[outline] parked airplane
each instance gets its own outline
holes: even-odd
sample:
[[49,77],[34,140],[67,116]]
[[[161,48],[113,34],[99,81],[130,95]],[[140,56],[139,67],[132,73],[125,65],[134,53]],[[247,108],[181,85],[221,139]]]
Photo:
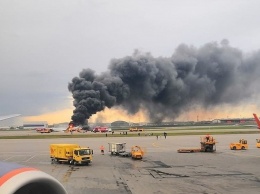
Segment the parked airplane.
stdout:
[[257,126],[258,129],[260,129],[260,120],[259,119],[255,113],[253,113],[253,115],[255,119]]

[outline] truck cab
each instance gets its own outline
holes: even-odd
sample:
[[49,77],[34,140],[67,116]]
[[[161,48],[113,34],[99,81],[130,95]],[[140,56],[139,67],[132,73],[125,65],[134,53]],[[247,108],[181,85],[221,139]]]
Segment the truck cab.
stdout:
[[230,145],[230,149],[233,150],[243,150],[248,149],[248,147],[247,140],[244,139],[240,139],[239,142],[231,143]]
[[87,164],[87,165],[92,162],[92,158],[93,150],[92,150],[88,148],[74,148],[73,155],[73,160],[70,161],[70,163],[75,165],[78,164]]

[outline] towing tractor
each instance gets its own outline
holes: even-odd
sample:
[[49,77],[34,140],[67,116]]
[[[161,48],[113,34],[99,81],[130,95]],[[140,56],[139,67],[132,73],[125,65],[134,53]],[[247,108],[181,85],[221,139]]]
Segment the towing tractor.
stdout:
[[247,140],[243,139],[240,139],[239,142],[231,143],[230,145],[230,149],[233,150],[244,150],[248,149],[248,145]]
[[201,152],[215,152],[216,150],[216,140],[212,137],[214,136],[207,135],[203,137],[201,137],[201,143],[200,141],[201,147]]
[[144,155],[144,153],[143,149],[139,146],[132,146],[131,151],[131,157],[134,159],[142,159]]
[[75,165],[80,164],[85,164],[87,165],[92,162],[93,156],[93,150],[88,147],[81,147],[77,144],[51,144],[50,147],[50,157],[52,161],[52,162],[63,163],[63,162]]
[[256,143],[257,141],[256,146],[258,148],[260,148],[260,139],[256,139]]
[[216,143],[217,143],[215,139],[214,140],[213,136],[208,135],[201,137],[201,138],[200,142],[201,146],[200,148],[186,148],[178,149],[177,152],[180,153],[187,153],[204,152],[215,152],[216,150]]

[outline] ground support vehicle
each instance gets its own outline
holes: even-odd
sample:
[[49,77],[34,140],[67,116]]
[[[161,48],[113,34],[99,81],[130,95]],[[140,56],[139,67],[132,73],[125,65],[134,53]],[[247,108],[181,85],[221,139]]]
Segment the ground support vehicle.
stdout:
[[41,133],[51,133],[52,131],[52,129],[48,128],[40,128],[35,130],[38,132]]
[[243,150],[248,149],[248,147],[247,140],[244,139],[240,139],[239,142],[231,143],[230,145],[230,149],[233,150]]
[[50,157],[52,161],[53,162],[62,163],[64,162],[75,165],[80,164],[85,164],[87,165],[92,162],[93,156],[93,150],[88,147],[83,148],[76,144],[51,144],[50,147]]
[[131,152],[121,152],[123,153],[119,153],[118,155],[124,157],[131,157]]
[[199,148],[182,148],[177,150],[178,153],[187,153],[204,152],[215,152],[216,150],[216,143],[217,143],[213,137],[209,135],[205,135],[207,136],[201,137],[201,142],[200,140],[201,147]]
[[139,146],[132,146],[131,151],[131,157],[134,159],[142,159],[144,155],[144,153],[143,149]]
[[184,148],[176,150],[180,153],[188,153],[201,152],[201,149],[199,148]]
[[108,143],[109,145],[109,151],[111,154],[112,155],[116,155],[124,157],[132,157],[134,159],[142,159],[144,155],[144,153],[143,149],[139,146],[132,146],[131,151],[132,152],[127,152],[126,149],[126,143]]
[[111,154],[112,155],[126,155],[126,143],[108,143],[109,145],[109,151]]
[[212,137],[214,136],[207,135],[203,137],[201,137],[201,143],[200,141],[201,147],[201,152],[215,152],[216,150],[216,142],[214,138]]
[[138,128],[130,128],[129,131],[131,132],[135,132],[142,131],[140,132],[144,131],[144,129]]
[[256,143],[257,141],[256,146],[258,148],[260,148],[260,139],[256,139]]

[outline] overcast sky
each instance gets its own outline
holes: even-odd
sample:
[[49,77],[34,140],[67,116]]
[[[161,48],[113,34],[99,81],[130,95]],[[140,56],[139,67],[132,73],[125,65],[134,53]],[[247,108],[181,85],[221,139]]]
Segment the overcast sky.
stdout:
[[0,115],[13,114],[19,113],[25,116],[41,114],[64,109],[72,108],[72,102],[71,95],[68,90],[68,84],[83,68],[90,68],[98,73],[106,71],[111,59],[116,58],[122,58],[133,53],[135,49],[150,53],[155,57],[171,57],[177,46],[183,43],[197,47],[213,41],[219,42],[223,39],[228,39],[230,46],[241,49],[245,53],[250,53],[259,50],[260,44],[260,27],[259,22],[260,14],[259,10],[260,0],[184,0],[180,1],[174,0],[76,0],[0,0],[0,60],[1,68],[0,75],[1,79],[0,88]]

